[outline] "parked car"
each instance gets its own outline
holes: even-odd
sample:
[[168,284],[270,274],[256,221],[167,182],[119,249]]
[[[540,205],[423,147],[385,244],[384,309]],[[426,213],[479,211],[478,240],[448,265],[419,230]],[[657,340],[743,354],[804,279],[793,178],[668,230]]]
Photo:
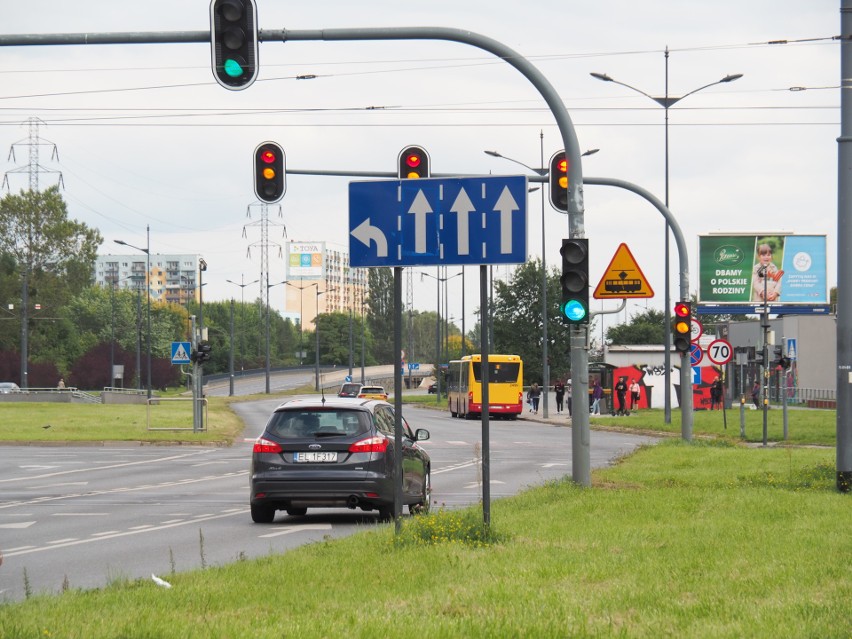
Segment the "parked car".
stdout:
[[[304,516],[309,508],[359,508],[365,511],[377,510],[380,518],[387,519],[393,516],[394,496],[394,407],[384,401],[320,398],[292,400],[279,406],[271,416],[262,434],[254,443],[250,471],[250,509],[254,523],[271,523],[279,509],[291,516]],[[430,456],[416,443],[430,438],[426,428],[413,431],[403,418],[402,427],[402,502],[412,512],[428,511],[431,493]]]
[[0,382],[0,394],[19,393],[21,389],[16,383],[10,382]]
[[428,386],[427,390],[428,394],[436,394],[437,392],[437,383],[432,383]]
[[358,397],[358,394],[361,388],[361,384],[357,383],[353,383],[347,382],[342,385],[338,393],[338,397]]
[[388,395],[382,386],[362,386],[357,396],[363,399],[373,399],[385,401],[388,399]]

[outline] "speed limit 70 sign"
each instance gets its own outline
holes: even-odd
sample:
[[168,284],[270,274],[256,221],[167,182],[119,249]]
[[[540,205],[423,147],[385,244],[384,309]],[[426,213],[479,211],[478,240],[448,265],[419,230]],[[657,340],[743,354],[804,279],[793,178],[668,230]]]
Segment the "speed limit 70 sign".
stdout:
[[717,339],[710,343],[706,350],[707,355],[711,362],[717,365],[723,365],[727,363],[732,359],[733,353],[733,349],[730,343],[723,339]]

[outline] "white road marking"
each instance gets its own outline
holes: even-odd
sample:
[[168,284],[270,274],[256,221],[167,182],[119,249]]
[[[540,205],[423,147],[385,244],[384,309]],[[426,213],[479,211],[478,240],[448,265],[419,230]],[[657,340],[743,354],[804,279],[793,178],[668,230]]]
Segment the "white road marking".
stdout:
[[329,524],[308,524],[306,525],[296,525],[280,527],[276,527],[278,531],[258,536],[260,538],[271,538],[302,531],[317,530],[329,530],[333,527]]
[[[130,530],[111,533],[101,533],[99,536],[95,534],[88,538],[63,541],[63,540],[52,542],[50,546],[42,546],[36,547],[30,546],[7,550],[4,554],[6,558],[22,555],[51,550],[55,548],[74,546],[108,539],[124,537],[139,534],[168,529],[189,524],[197,524],[199,520],[192,520],[172,524],[149,527],[142,530]],[[230,512],[211,516],[206,519],[209,520],[221,519],[238,515],[248,514],[249,510],[244,508],[243,510]]]
[[9,524],[0,524],[0,529],[24,529],[36,523],[36,521],[32,521],[28,522],[21,522]]

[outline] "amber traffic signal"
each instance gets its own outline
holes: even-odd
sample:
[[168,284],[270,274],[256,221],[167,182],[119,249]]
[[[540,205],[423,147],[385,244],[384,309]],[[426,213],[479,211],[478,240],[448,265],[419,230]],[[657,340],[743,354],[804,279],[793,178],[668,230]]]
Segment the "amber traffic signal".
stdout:
[[273,203],[281,200],[286,190],[285,155],[280,146],[274,142],[264,142],[257,147],[254,153],[254,178],[255,194],[262,202]]
[[565,151],[560,151],[552,156],[549,165],[549,190],[551,205],[558,210],[567,212],[568,208],[568,162]]
[[425,178],[430,177],[430,159],[426,150],[419,146],[408,146],[402,150],[398,157],[398,179]]
[[690,351],[691,341],[691,303],[682,301],[676,303],[674,307],[672,328],[673,332],[673,343],[676,351],[682,353],[686,353]]

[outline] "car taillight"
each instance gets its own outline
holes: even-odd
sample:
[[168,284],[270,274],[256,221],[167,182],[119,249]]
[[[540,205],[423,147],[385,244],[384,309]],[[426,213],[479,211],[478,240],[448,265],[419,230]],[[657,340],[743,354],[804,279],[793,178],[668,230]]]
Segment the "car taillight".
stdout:
[[253,453],[282,453],[282,447],[278,443],[264,438],[260,438],[255,441],[253,448]]
[[389,443],[388,437],[380,436],[375,436],[360,440],[349,446],[349,452],[354,453],[372,452],[383,453],[387,450]]

